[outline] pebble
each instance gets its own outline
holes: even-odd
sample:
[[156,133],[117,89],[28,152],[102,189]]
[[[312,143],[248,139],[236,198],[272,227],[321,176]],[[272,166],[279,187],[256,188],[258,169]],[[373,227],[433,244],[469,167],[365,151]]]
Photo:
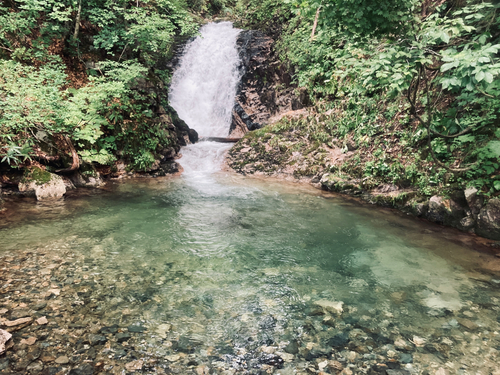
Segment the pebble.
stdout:
[[457,319],[458,323],[466,328],[471,331],[473,331],[479,328],[479,326],[475,323],[468,319],[458,318]]
[[27,345],[29,346],[34,345],[37,340],[37,338],[35,337],[28,337],[30,338],[21,340],[20,344],[23,345]]
[[168,361],[173,362],[179,361],[178,360],[182,357],[179,355],[170,355],[165,357]]
[[40,325],[46,325],[48,322],[47,318],[44,316],[36,320],[37,324]]
[[29,317],[25,317],[27,318],[22,318],[12,321],[4,320],[1,322],[0,323],[5,326],[8,327],[14,327],[30,323],[33,321],[33,318]]
[[145,329],[147,328],[140,326],[142,325],[131,325],[127,327],[128,331],[134,333],[141,333],[147,330]]
[[134,372],[142,369],[144,364],[144,361],[139,359],[128,363],[124,367],[128,370],[126,371]]
[[69,362],[69,358],[66,356],[61,356],[56,359],[55,358],[55,363],[60,364],[68,364]]

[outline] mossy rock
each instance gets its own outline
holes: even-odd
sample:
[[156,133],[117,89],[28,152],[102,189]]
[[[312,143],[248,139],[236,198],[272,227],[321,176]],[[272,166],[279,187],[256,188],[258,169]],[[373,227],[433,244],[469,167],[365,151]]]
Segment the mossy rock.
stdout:
[[52,178],[52,174],[38,167],[32,167],[34,168],[29,168],[25,169],[24,175],[21,181],[21,183],[26,183],[33,182],[38,185],[42,185],[50,182]]
[[20,192],[30,195],[36,195],[37,200],[52,199],[61,199],[66,192],[66,187],[63,179],[59,176],[43,170],[41,168],[35,167],[26,170],[24,175],[18,187]]

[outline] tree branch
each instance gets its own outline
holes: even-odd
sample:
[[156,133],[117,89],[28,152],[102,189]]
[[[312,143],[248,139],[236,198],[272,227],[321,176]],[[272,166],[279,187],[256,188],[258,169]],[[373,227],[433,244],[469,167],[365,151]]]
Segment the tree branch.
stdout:
[[72,163],[71,167],[64,169],[56,170],[57,173],[62,173],[71,172],[77,170],[80,166],[79,158],[75,148],[74,147],[70,139],[67,135],[63,135],[64,139],[71,151],[72,155]]
[[312,31],[310,40],[312,41],[314,37],[317,26],[318,21],[320,12],[321,6],[319,6],[316,12],[315,18]]

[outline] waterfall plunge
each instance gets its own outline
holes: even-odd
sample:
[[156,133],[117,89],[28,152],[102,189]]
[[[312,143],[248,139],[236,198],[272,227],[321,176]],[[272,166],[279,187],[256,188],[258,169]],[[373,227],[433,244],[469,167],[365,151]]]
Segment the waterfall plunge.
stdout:
[[[239,59],[236,42],[237,37],[241,30],[233,28],[232,23],[228,22],[208,24],[202,27],[199,36],[187,45],[178,67],[174,73],[169,94],[170,103],[182,119],[201,136],[224,137],[228,135],[230,126],[237,86],[241,77],[238,68]],[[224,153],[230,146],[226,144],[211,142],[201,142],[183,148],[180,162],[184,169],[184,177],[197,184],[207,184],[210,178],[206,175],[220,170]]]
[[201,35],[187,45],[185,52],[181,58],[179,66],[174,73],[169,95],[170,103],[182,119],[201,136],[215,136],[224,137],[228,135],[237,87],[240,77],[238,69],[239,58],[236,43],[240,30],[233,28],[230,22],[208,24],[202,27],[200,31]]

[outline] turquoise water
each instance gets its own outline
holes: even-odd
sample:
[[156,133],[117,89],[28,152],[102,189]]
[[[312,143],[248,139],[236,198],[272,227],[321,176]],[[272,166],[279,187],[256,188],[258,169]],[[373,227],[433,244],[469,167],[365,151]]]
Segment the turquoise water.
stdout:
[[[309,188],[280,182],[254,180],[221,172],[209,176],[111,183],[106,191],[89,191],[83,195],[71,194],[62,202],[41,204],[29,199],[17,206],[17,212],[6,216],[0,226],[2,256],[14,256],[22,251],[42,252],[47,259],[64,259],[67,263],[51,281],[61,287],[78,279],[92,280],[85,303],[93,303],[95,313],[102,326],[140,324],[147,328],[134,348],[144,355],[162,359],[182,353],[195,357],[218,373],[225,371],[256,371],[263,368],[270,373],[299,373],[312,366],[318,371],[323,360],[340,359],[355,372],[392,359],[402,368],[414,373],[453,366],[453,372],[494,371],[500,342],[497,335],[500,328],[499,276],[482,268],[496,264],[493,259],[450,241],[446,236],[456,236],[455,232],[440,234],[438,229],[408,218],[343,200]],[[282,359],[284,363],[265,362],[261,356],[268,351]],[[168,365],[185,369],[187,365],[181,358]],[[473,330],[459,323],[462,318],[474,323]],[[284,351],[292,341],[298,345],[298,350]],[[404,340],[409,347],[402,349],[394,343]],[[443,349],[443,340],[453,342]]]

